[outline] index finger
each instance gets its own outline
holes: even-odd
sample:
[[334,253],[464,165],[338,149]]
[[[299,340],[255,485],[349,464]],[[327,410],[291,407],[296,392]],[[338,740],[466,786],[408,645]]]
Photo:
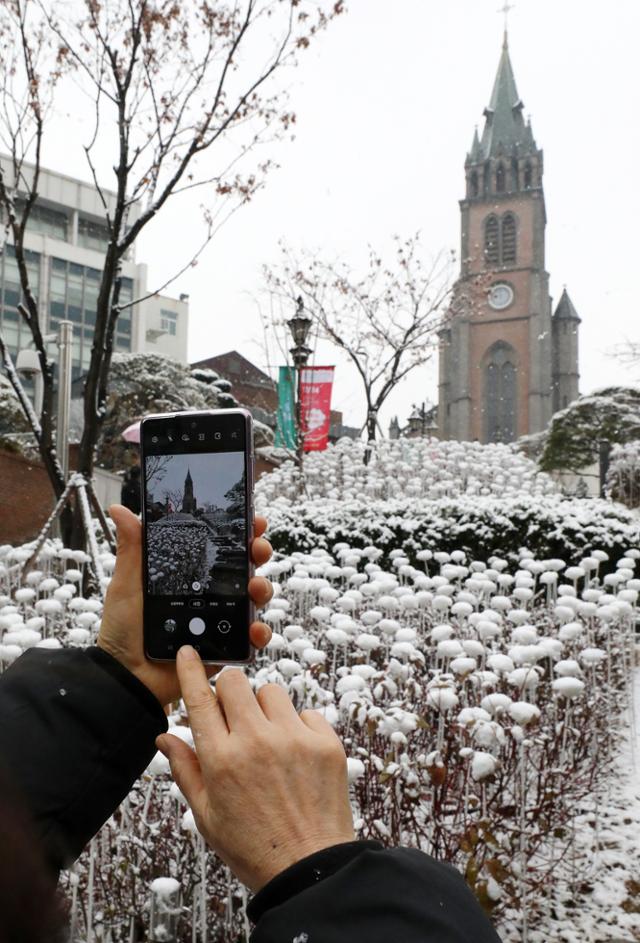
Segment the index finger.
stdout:
[[250,684],[245,674],[237,669],[230,669],[220,674],[216,680],[216,695],[219,699],[225,717],[229,732],[240,732],[264,723],[265,718]]
[[206,758],[216,747],[220,740],[228,736],[229,732],[225,719],[217,699],[212,690],[203,664],[195,649],[187,645],[179,649],[176,661],[176,666],[181,692],[187,711],[190,725],[192,730],[196,752],[200,760],[206,762]]

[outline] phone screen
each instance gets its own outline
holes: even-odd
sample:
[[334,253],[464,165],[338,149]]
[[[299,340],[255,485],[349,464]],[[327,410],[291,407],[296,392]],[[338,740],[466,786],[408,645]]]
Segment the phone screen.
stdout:
[[142,423],[143,471],[145,646],[151,658],[172,659],[181,645],[192,644],[206,661],[244,661],[249,655],[250,602],[248,597],[251,460],[247,414],[232,411],[149,418]]

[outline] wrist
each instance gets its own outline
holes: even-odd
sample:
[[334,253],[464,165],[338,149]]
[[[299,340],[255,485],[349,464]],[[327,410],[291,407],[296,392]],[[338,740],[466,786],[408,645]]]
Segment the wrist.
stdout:
[[166,685],[159,685],[154,683],[153,675],[150,678],[149,666],[145,663],[136,662],[127,651],[112,643],[106,638],[99,635],[95,643],[97,647],[108,655],[142,684],[157,700],[162,708],[172,700],[164,689]]
[[106,647],[97,644],[86,649],[87,656],[137,697],[147,710],[153,714],[161,713],[163,717],[164,729],[167,723],[162,704],[153,690],[146,684]]
[[332,847],[345,845],[354,842],[355,835],[353,829],[342,831],[338,830],[324,833],[313,836],[307,836],[294,842],[273,843],[262,861],[258,861],[253,869],[251,889],[256,893],[262,890],[265,886],[292,867],[304,860],[309,858]]
[[366,851],[382,851],[384,846],[379,842],[370,840],[353,840],[328,847],[299,861],[276,876],[255,895],[248,905],[247,913],[252,923],[256,924],[268,910],[282,905],[292,898],[336,873]]

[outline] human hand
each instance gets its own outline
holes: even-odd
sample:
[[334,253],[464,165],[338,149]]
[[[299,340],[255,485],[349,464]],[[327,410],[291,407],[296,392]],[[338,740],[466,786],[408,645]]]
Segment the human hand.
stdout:
[[245,675],[239,670],[225,670],[216,681],[216,693],[212,691],[200,658],[191,646],[184,646],[178,651],[177,672],[197,751],[169,733],[159,736],[155,744],[168,757],[175,780],[190,804],[199,830],[211,847],[245,885],[255,892],[286,868],[313,853],[336,844],[353,841],[354,833],[348,791],[347,766],[344,748],[332,728],[316,711],[308,710],[298,715],[284,688],[274,684],[264,685],[255,696]]
[[[180,690],[175,664],[153,662],[147,659],[144,652],[143,634],[142,563],[141,522],[131,511],[120,505],[112,505],[108,511],[116,525],[117,537],[117,549],[115,570],[107,591],[103,615],[97,645],[119,661],[150,689],[163,706],[179,698]],[[251,549],[252,560],[257,565],[262,565],[270,558],[272,551],[269,542],[262,537],[267,525],[266,518],[256,516],[255,521],[255,536]],[[271,598],[273,591],[270,582],[263,577],[253,577],[249,582],[249,594],[258,607],[264,606]],[[253,646],[263,648],[271,638],[271,629],[263,623],[255,621],[250,627],[250,639]],[[213,676],[220,668],[207,665],[208,676]]]

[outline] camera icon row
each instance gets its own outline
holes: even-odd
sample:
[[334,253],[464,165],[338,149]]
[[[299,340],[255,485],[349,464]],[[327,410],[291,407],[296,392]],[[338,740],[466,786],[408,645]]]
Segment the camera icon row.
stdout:
[[[189,620],[188,626],[190,633],[195,636],[203,635],[207,627],[205,620],[199,617],[194,617]],[[228,634],[231,628],[231,623],[225,619],[220,619],[215,626],[218,633],[224,635]],[[172,634],[176,631],[178,627],[175,619],[166,619],[163,626],[165,632]]]

